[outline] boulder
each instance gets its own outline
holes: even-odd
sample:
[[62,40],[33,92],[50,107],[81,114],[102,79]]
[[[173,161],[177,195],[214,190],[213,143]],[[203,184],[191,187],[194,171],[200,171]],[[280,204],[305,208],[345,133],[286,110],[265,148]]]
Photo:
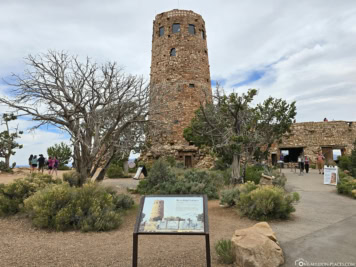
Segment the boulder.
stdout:
[[267,222],[262,222],[254,225],[254,226],[244,229],[236,230],[234,236],[232,237],[232,241],[234,245],[236,254],[236,266],[241,267],[275,267],[279,266],[284,263],[284,259],[283,252],[277,241],[275,234]]
[[261,176],[260,183],[258,184],[265,185],[271,185],[273,184],[273,180],[276,178],[273,176],[268,176],[264,174],[262,174]]

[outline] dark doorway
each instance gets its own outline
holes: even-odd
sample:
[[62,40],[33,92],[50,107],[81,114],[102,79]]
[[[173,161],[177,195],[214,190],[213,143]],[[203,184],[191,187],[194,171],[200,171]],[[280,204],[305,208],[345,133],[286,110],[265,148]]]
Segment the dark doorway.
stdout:
[[272,165],[274,165],[274,167],[277,163],[277,154],[273,154],[271,155],[272,157]]
[[303,152],[303,147],[298,147],[294,148],[280,148],[280,153],[283,149],[283,151],[288,151],[288,154],[285,154],[284,152],[284,161],[285,163],[292,162],[298,162],[298,158]]
[[192,156],[185,156],[185,167],[187,168],[191,168],[192,166]]

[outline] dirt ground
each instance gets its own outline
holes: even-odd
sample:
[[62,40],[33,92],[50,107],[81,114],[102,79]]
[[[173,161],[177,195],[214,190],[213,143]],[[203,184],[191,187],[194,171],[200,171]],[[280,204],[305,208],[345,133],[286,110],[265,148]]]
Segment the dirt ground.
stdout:
[[[99,233],[83,233],[76,231],[60,232],[48,231],[34,228],[27,219],[20,216],[14,216],[6,218],[0,218],[0,266],[132,266],[132,235],[138,209],[137,204],[136,207],[128,212],[124,218],[124,222],[117,230]],[[139,266],[148,266],[152,267],[165,266],[190,266],[194,267],[205,266],[205,240],[203,236],[154,236],[139,236]],[[212,266],[227,266],[218,264],[213,245],[220,239],[230,239],[235,230],[251,226],[255,222],[239,216],[234,209],[220,207],[218,200],[209,201],[208,207],[210,230],[210,244],[212,256]],[[130,179],[108,179],[103,183],[116,187],[121,191],[125,187],[132,187],[137,181]],[[8,175],[0,174],[0,183],[7,183],[16,178],[22,177],[29,171],[21,169],[16,171],[14,175]],[[138,204],[140,196],[134,194],[134,199]],[[58,175],[62,176],[63,172]]]

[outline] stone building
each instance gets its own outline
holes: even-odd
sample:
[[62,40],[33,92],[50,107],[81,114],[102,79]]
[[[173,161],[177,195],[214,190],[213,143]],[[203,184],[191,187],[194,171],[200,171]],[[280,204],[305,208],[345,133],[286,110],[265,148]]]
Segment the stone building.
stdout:
[[152,160],[164,156],[172,156],[183,163],[188,167],[198,164],[206,159],[204,153],[200,152],[197,147],[191,145],[183,138],[183,131],[189,124],[199,106],[207,101],[211,101],[212,96],[208,54],[205,23],[202,16],[191,11],[174,9],[157,15],[153,21],[152,54],[150,80],[151,92],[150,119],[162,125],[161,131],[149,130],[147,139],[151,147],[141,155],[143,160]]
[[321,150],[326,159],[326,164],[336,160],[338,155],[350,154],[353,148],[353,144],[356,138],[356,122],[338,121],[332,121],[328,122],[312,122],[294,123],[291,128],[291,133],[286,135],[280,144],[275,144],[271,150],[271,160],[274,165],[280,158],[281,153],[284,153],[284,162],[297,162],[298,156],[302,153],[307,156],[309,156],[312,162],[315,162],[317,155]]

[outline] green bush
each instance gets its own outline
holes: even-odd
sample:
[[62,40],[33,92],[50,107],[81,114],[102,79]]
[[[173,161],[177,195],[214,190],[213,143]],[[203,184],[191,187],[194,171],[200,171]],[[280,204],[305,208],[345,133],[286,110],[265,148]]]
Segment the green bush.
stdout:
[[220,194],[220,203],[221,205],[234,206],[237,204],[239,197],[240,192],[237,186],[236,188],[226,189],[221,191]]
[[63,180],[69,183],[70,186],[81,186],[82,181],[79,173],[75,171],[70,171],[72,172],[63,173]]
[[141,194],[206,194],[210,198],[218,198],[218,187],[220,186],[219,182],[222,178],[216,173],[212,172],[200,171],[192,169],[185,171],[180,170],[178,174],[172,169],[166,161],[160,159],[154,163],[152,168],[146,179],[140,181],[136,191]]
[[342,170],[346,170],[350,171],[351,169],[351,158],[349,156],[345,155],[341,156],[339,156],[338,159],[339,160],[338,165]]
[[352,178],[354,177],[347,176],[346,177],[340,178],[340,180],[338,184],[337,185],[337,190],[339,194],[343,194],[356,198],[356,195],[354,190],[356,190],[356,179]]
[[274,173],[275,179],[272,180],[272,184],[275,186],[279,186],[283,188],[284,188],[286,183],[287,179],[283,173],[276,173],[275,175]]
[[50,184],[59,184],[63,182],[59,179],[53,179],[51,175],[47,175],[36,173],[34,173],[29,176],[25,178],[21,179],[17,179],[13,182],[9,184],[0,184],[0,216],[9,215],[14,214],[21,211],[25,199],[32,195],[36,192],[44,188]]
[[261,186],[247,193],[245,193],[240,190],[240,197],[237,206],[243,215],[247,216],[251,219],[261,220],[276,219],[285,219],[289,217],[290,213],[296,211],[292,203],[299,201],[299,193],[287,194],[282,188],[273,186]]
[[261,177],[261,176],[263,172],[263,167],[255,165],[251,165],[253,166],[248,166],[246,167],[245,178],[245,182],[250,181],[254,182],[255,184],[259,184]]
[[106,173],[106,175],[110,178],[122,178],[124,175],[122,167],[118,166],[120,165],[114,164],[110,164],[110,165],[107,170]]
[[316,164],[310,164],[310,168],[312,169],[316,169]]
[[227,240],[221,239],[215,245],[215,250],[218,256],[219,263],[220,262],[226,264],[232,264],[234,263],[236,259],[236,255],[235,250],[233,244],[231,240]]
[[131,207],[133,203],[128,196],[117,195],[112,189],[104,188],[94,183],[88,183],[80,187],[70,187],[69,184],[54,185],[37,192],[32,196],[25,200],[25,210],[31,219],[33,224],[38,227],[58,230],[79,229],[84,232],[89,231],[105,231],[117,228],[121,224],[122,211]]
[[4,161],[0,161],[0,171],[10,173],[14,172],[13,171],[10,167],[8,167]]

